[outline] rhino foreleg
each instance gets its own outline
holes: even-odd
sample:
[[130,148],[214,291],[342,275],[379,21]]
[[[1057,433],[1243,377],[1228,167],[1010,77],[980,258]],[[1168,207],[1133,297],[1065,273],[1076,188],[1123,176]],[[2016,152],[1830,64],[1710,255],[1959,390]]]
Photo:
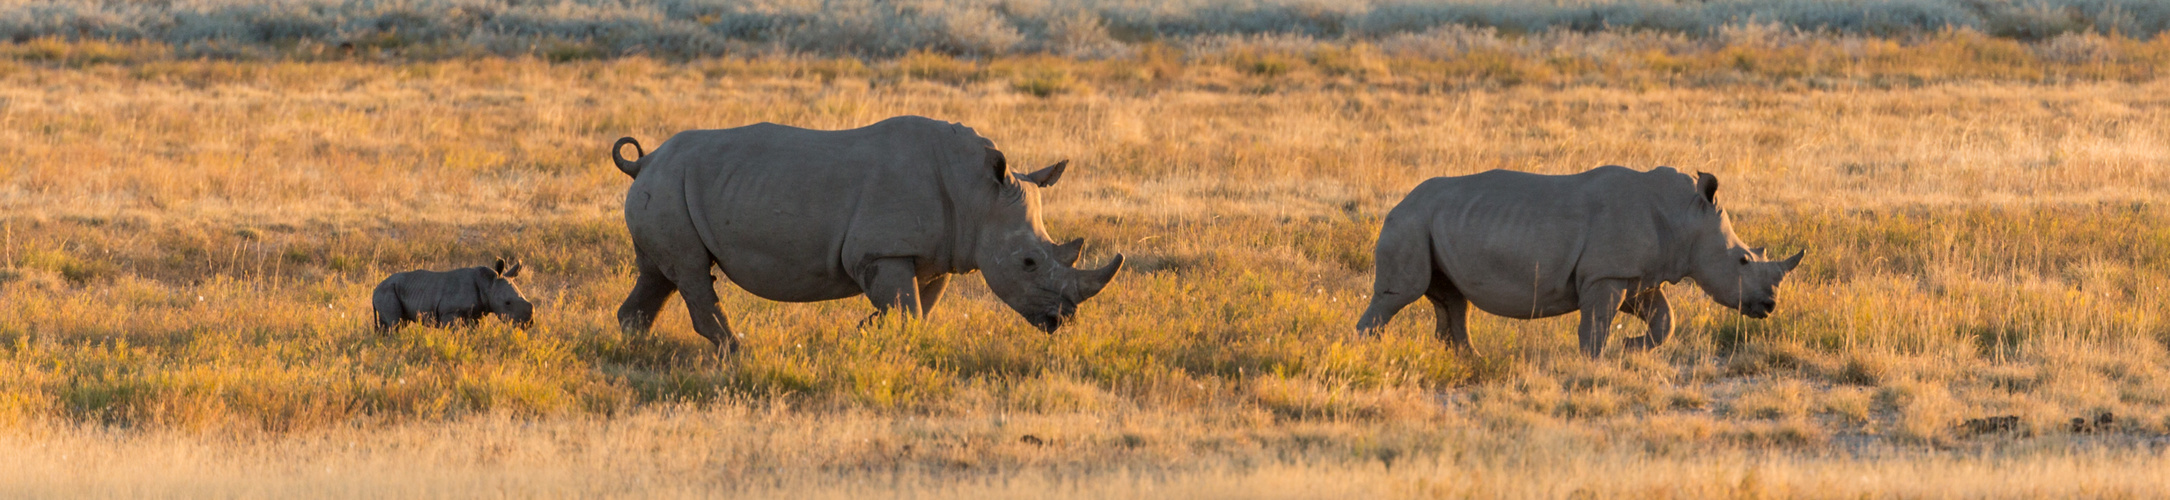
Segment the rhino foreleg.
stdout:
[[861,277],[863,290],[876,310],[862,325],[888,313],[893,309],[898,309],[908,316],[919,316],[922,312],[922,302],[919,292],[921,287],[916,278],[916,265],[913,259],[908,257],[879,258],[868,264]]
[[662,271],[645,262],[641,262],[639,275],[634,287],[619,309],[617,315],[621,327],[624,331],[646,334],[650,329],[658,314],[672,294],[677,293],[677,286],[664,276]]
[[920,313],[925,314],[930,314],[942,295],[950,276],[946,273],[930,279],[921,280],[918,289],[919,293]]
[[1648,350],[1662,345],[1668,338],[1672,327],[1670,316],[1669,304],[1661,289],[1650,288],[1623,302],[1619,309],[1641,318],[1649,328],[1644,336],[1623,339],[1624,347],[1631,350]]
[[1618,280],[1601,280],[1580,290],[1580,321],[1578,333],[1580,348],[1585,355],[1593,359],[1599,357],[1609,337],[1611,325],[1633,286]]

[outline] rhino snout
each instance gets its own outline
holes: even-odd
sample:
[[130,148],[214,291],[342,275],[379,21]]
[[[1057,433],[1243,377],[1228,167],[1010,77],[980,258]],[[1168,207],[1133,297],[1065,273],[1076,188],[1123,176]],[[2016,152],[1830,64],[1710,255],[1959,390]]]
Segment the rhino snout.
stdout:
[[1077,302],[1066,300],[1061,301],[1058,305],[1049,308],[1046,312],[1040,314],[1028,316],[1027,321],[1044,332],[1053,333],[1073,317],[1077,308]]
[[1062,324],[1064,319],[1060,316],[1049,314],[1028,319],[1031,324],[1045,333],[1054,333]]
[[1741,309],[1742,313],[1746,316],[1757,319],[1763,319],[1768,317],[1775,309],[1775,301],[1769,300],[1761,301],[1743,305]]

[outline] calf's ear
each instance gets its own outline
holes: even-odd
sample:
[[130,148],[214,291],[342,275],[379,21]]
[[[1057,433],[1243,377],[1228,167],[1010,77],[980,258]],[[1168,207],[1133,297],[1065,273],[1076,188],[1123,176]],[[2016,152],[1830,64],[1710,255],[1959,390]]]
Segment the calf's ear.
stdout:
[[519,276],[525,265],[516,257],[511,268],[501,273],[505,278],[514,278]]
[[501,275],[505,274],[507,264],[503,258],[498,258],[492,268],[494,273]]
[[1795,255],[1783,261],[1784,269],[1789,272],[1795,269],[1805,255],[1805,250],[1801,250]]
[[1715,193],[1718,188],[1718,181],[1716,177],[1710,173],[1698,172],[1697,174],[1696,187],[1699,193],[1710,203],[1715,204]]

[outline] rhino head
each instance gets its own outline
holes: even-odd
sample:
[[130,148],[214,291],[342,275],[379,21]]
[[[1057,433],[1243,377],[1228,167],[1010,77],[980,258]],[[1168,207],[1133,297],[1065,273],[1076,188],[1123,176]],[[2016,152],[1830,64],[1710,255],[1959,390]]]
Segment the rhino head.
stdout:
[[1698,173],[1696,188],[1709,203],[1715,223],[1698,246],[1690,272],[1698,286],[1717,302],[1752,318],[1765,318],[1775,311],[1777,287],[1789,272],[1796,268],[1805,254],[1805,250],[1783,260],[1771,261],[1764,256],[1762,248],[1750,248],[1737,236],[1726,213],[1715,205],[1716,177],[1707,173]]
[[492,313],[497,314],[517,327],[524,329],[533,325],[533,306],[522,294],[511,280],[519,276],[524,266],[516,257],[508,269],[506,260],[499,258],[493,267],[484,268],[485,279],[481,286],[483,308]]
[[1051,186],[1059,180],[1068,163],[1064,161],[1029,174],[1011,174],[1000,151],[988,148],[988,167],[995,176],[997,192],[990,206],[973,253],[991,291],[1034,326],[1051,333],[1071,319],[1080,303],[1098,294],[1121,268],[1124,257],[1118,253],[1107,265],[1091,270],[1074,268],[1083,250],[1083,239],[1058,244],[1048,237],[1041,221],[1038,189]]

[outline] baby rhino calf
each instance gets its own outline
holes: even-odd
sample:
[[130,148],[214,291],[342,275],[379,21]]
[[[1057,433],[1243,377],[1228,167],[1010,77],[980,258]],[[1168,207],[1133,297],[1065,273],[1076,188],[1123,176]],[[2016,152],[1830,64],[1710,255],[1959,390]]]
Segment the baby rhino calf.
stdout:
[[516,258],[510,269],[502,258],[492,267],[481,266],[442,272],[420,270],[397,273],[384,280],[375,290],[373,297],[377,331],[388,331],[409,322],[420,322],[425,324],[471,326],[487,314],[494,314],[524,330],[532,324],[532,305],[509,280],[518,276],[523,266]]

